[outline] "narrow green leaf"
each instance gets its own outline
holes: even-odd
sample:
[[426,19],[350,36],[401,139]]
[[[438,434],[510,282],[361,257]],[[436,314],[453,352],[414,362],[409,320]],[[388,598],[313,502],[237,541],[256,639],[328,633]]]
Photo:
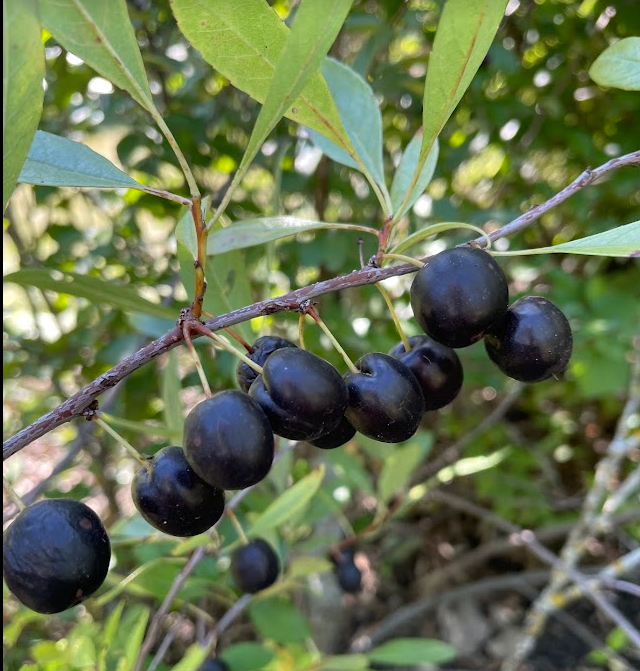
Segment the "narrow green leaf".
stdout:
[[283,48],[277,60],[272,79],[264,103],[254,127],[242,160],[228,193],[241,181],[266,138],[304,88],[312,76],[317,74],[320,65],[336,37],[351,7],[352,0],[302,0]]
[[[206,61],[231,81],[233,85],[261,103],[265,101],[278,59],[284,47],[289,30],[269,5],[262,0],[246,0],[240,3],[223,0],[171,0],[171,5],[180,29],[185,36],[201,53]],[[320,73],[315,73],[284,116],[316,130],[349,151],[353,151],[327,86]]]
[[209,254],[222,254],[232,251],[262,244],[291,236],[303,232],[325,229],[352,230],[359,232],[368,232],[372,234],[377,234],[376,230],[352,224],[324,222],[305,220],[290,216],[271,217],[259,218],[238,222],[229,226],[212,231],[209,235],[207,247]]
[[452,465],[444,468],[439,471],[436,476],[441,482],[447,482],[456,477],[464,477],[493,468],[503,461],[508,455],[510,450],[508,448],[504,448],[485,455],[460,459]]
[[145,188],[116,167],[107,159],[86,146],[66,138],[42,131],[37,131],[21,172],[18,181],[38,185],[107,188],[130,188],[142,190]]
[[366,655],[356,654],[349,655],[340,655],[324,657],[321,662],[321,671],[359,671],[368,669],[368,659]]
[[134,667],[143,639],[149,617],[149,609],[143,608],[139,614],[132,627],[128,630],[125,648],[125,656],[119,660],[116,671],[132,671]]
[[640,91],[640,37],[628,37],[620,40],[611,45],[597,57],[589,70],[590,77],[601,86],[613,87],[625,90]]
[[251,642],[242,642],[224,648],[221,656],[227,663],[233,671],[253,671],[257,669],[264,669],[274,657],[274,652],[259,643]]
[[300,556],[292,560],[287,571],[287,577],[294,578],[305,577],[312,574],[320,574],[332,570],[333,564],[329,561],[321,557],[307,556]]
[[355,150],[356,156],[351,156],[341,148],[326,139],[315,132],[311,132],[312,139],[325,154],[334,160],[348,166],[362,171],[371,176],[380,187],[385,188],[382,144],[382,120],[380,110],[371,88],[362,77],[346,65],[331,58],[326,58],[322,67],[322,72],[329,87],[339,113],[343,125]]
[[43,290],[50,290],[88,299],[95,305],[106,305],[126,311],[139,312],[163,318],[176,317],[172,309],[159,304],[155,304],[140,296],[134,287],[119,284],[94,277],[45,268],[28,268],[6,275],[3,282],[11,282],[24,286],[34,286]]
[[418,665],[428,663],[438,664],[450,661],[456,656],[455,649],[450,645],[434,639],[412,638],[404,638],[387,642],[371,650],[366,654],[370,661],[381,664],[402,665]]
[[[405,202],[405,197],[408,191],[419,160],[422,138],[422,129],[412,139],[404,150],[401,160],[395,173],[391,187],[391,199],[393,210],[393,215],[398,218],[403,216],[414,204],[424,192],[433,177],[439,153],[439,148],[437,138],[435,141],[424,164],[417,180]],[[399,208],[404,201],[404,207]]]
[[396,448],[392,454],[386,459],[378,481],[378,496],[384,502],[389,501],[393,496],[402,492],[407,485],[416,468],[423,460],[429,447],[428,443],[412,441],[404,446]]
[[[424,164],[438,136],[467,89],[484,58],[495,36],[506,7],[507,0],[447,0],[443,8],[429,59],[423,99],[423,134],[419,160],[404,200],[408,200],[421,173]],[[403,204],[399,209],[405,209]]]
[[491,252],[495,255],[516,256],[555,253],[560,253],[614,257],[640,257],[640,220],[604,232],[569,242],[547,247],[505,252]]
[[305,641],[310,635],[309,626],[303,614],[289,601],[283,598],[274,597],[252,601],[249,607],[249,614],[254,625],[262,637],[270,639],[280,643],[293,643]]
[[127,92],[141,105],[148,110],[155,109],[139,49],[127,11],[125,0],[40,0],[40,10],[44,26],[63,47],[81,59],[116,86]]
[[479,234],[480,236],[487,235],[482,229],[470,224],[458,222],[444,222],[427,226],[417,231],[406,238],[391,250],[391,253],[402,253],[406,250],[429,237],[445,232],[449,230],[462,229],[470,230]]
[[273,501],[253,522],[248,531],[249,536],[258,536],[278,526],[296,514],[306,506],[317,492],[322,482],[324,475],[324,466],[321,466],[310,473]]
[[171,671],[197,671],[210,654],[208,648],[203,647],[198,644],[194,644],[188,647],[180,662],[173,666]]
[[162,372],[162,396],[164,407],[163,412],[165,425],[171,434],[171,439],[177,446],[181,443],[183,432],[184,419],[180,399],[181,384],[178,367],[177,354],[173,351],[168,353],[166,364]]
[[3,5],[3,213],[13,191],[41,117],[44,91],[43,80],[45,71],[44,50],[38,17],[36,0],[4,0]]
[[102,412],[104,419],[116,427],[126,429],[148,436],[153,436],[171,439],[174,433],[165,426],[160,425],[156,423],[128,420],[113,416],[107,413]]
[[108,617],[104,627],[104,631],[100,645],[100,649],[98,659],[98,671],[107,671],[107,656],[112,646],[120,621],[125,604],[125,601],[121,601]]

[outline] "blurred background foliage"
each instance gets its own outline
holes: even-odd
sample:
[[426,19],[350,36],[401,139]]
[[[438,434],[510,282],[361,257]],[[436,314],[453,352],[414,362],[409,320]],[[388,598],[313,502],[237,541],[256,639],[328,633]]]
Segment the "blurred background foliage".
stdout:
[[[585,169],[637,148],[638,93],[601,89],[587,77],[588,67],[613,39],[640,33],[640,14],[634,1],[510,0],[506,18],[481,69],[440,137],[440,155],[433,181],[403,223],[409,233],[435,221],[462,221],[494,229],[556,193]],[[465,457],[480,457],[475,473],[459,480],[465,494],[521,525],[541,527],[573,518],[618,416],[628,381],[628,352],[638,321],[639,265],[633,260],[550,255],[502,258],[514,298],[527,293],[544,294],[561,307],[571,320],[575,338],[573,361],[563,379],[526,387],[505,419],[468,446]],[[142,296],[177,313],[189,300],[182,280],[193,270],[181,267],[174,233],[181,207],[139,192],[86,191],[19,186],[4,217],[4,274],[23,268],[44,268],[76,273],[136,287]],[[12,435],[170,326],[172,320],[119,310],[94,300],[36,288],[4,284],[4,436]],[[214,203],[219,201],[241,157],[260,107],[205,64],[180,35],[166,0],[129,0],[128,5],[152,89],[167,123]],[[341,508],[356,529],[371,520],[379,478],[395,449],[435,455],[477,425],[511,388],[478,345],[459,351],[465,373],[464,389],[452,406],[426,417],[423,430],[400,449],[364,439],[323,456],[332,472],[303,520],[286,527],[280,552],[291,558],[336,540],[308,534],[310,524]],[[356,3],[331,54],[366,76],[381,103],[387,175],[420,125],[422,86],[441,4],[430,0],[364,0]],[[45,104],[40,128],[84,142],[144,183],[185,193],[185,185],[170,150],[144,111],[74,56],[48,38]],[[273,132],[227,212],[232,220],[279,214],[380,226],[381,214],[363,177],[323,157],[295,124],[283,120]],[[332,229],[212,258],[209,309],[220,312],[222,298],[233,308],[359,267],[357,234]],[[388,581],[403,599],[410,599],[415,579],[447,560],[447,546],[465,549],[480,543],[491,531],[464,519],[451,524],[452,513],[433,503],[417,504],[366,549],[381,582]],[[131,422],[156,422],[159,435],[123,427],[121,433],[147,454],[180,438],[179,401],[185,412],[203,396],[189,357],[178,351],[128,376],[108,403],[109,413]],[[628,168],[572,197],[523,233],[497,244],[499,250],[551,245],[600,232],[640,218],[638,176]],[[127,489],[135,467],[107,437],[80,435],[83,450],[45,495],[85,498],[127,537],[149,534],[132,507]],[[321,297],[319,313],[354,359],[369,351],[388,351],[398,338],[381,297],[372,286]],[[45,477],[76,439],[80,425],[74,422],[37,441],[7,463],[7,473],[21,494]],[[308,473],[319,456],[305,449],[283,463],[243,504],[242,515],[250,517],[294,480]],[[34,616],[7,651],[7,668],[15,668],[37,639],[61,638],[75,617],[74,611],[53,620]],[[176,546],[167,540],[119,549],[111,583]],[[213,390],[234,386],[235,360],[201,342],[197,345]],[[148,603],[160,601],[180,565],[162,563],[135,582],[135,593]],[[255,321],[246,327],[253,338],[268,332],[296,338],[297,316],[284,314]],[[408,302],[408,277],[387,282],[408,332],[417,333]],[[305,330],[308,347],[343,369],[343,363],[312,324]],[[433,252],[466,239],[451,234],[415,251]],[[190,590],[219,570],[212,558],[197,571]],[[233,596],[224,577],[216,607]],[[282,17],[289,16],[291,2],[272,3]],[[375,251],[370,240],[364,240],[365,259]],[[381,587],[377,599],[383,603],[392,589]]]

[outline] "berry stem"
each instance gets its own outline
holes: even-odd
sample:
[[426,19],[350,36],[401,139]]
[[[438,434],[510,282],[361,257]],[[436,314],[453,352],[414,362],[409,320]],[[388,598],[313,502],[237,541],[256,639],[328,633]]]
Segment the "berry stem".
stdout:
[[96,422],[101,428],[110,435],[134,458],[146,469],[149,470],[149,461],[143,457],[141,455],[129,442],[110,426],[100,417],[95,417],[92,421]]
[[411,264],[419,268],[421,268],[426,264],[412,257],[406,255],[394,253],[386,253],[382,255],[382,259],[389,259],[396,260]]
[[298,332],[300,348],[304,350],[306,349],[305,345],[304,336],[304,324],[305,314],[300,312],[298,323]]
[[19,511],[25,510],[26,506],[20,497],[15,491],[4,475],[3,476],[3,489],[8,498],[15,504]]
[[403,344],[406,352],[408,352],[411,348],[409,341],[401,325],[390,296],[387,290],[380,283],[374,284],[384,299],[386,303],[395,326]]
[[210,386],[198,354],[195,347],[185,331],[185,343],[192,357],[197,372],[205,394],[207,398],[210,398],[212,394]]
[[[230,336],[243,347],[244,347],[249,354],[253,353],[255,350],[243,337],[230,327],[225,327],[224,331],[225,330],[228,334]],[[214,319],[215,315],[209,311],[202,309],[202,315],[207,317],[210,319]]]
[[232,509],[226,508],[226,513],[236,530],[241,541],[244,545],[248,545],[249,541],[240,522]]
[[258,373],[262,375],[262,367],[253,361],[223,338],[218,335],[202,324],[196,324],[191,329],[206,336],[213,340],[223,348],[231,353],[249,366]]
[[314,308],[310,308],[307,312],[316,322],[330,340],[336,349],[340,354],[348,367],[352,372],[357,373],[359,372],[355,365],[339,342],[317,313]]

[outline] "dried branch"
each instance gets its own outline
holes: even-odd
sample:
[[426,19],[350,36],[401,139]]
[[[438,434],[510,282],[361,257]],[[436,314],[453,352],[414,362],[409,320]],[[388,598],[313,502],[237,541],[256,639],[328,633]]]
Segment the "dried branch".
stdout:
[[[84,416],[89,408],[104,391],[113,387],[132,373],[155,358],[179,345],[183,340],[182,329],[176,326],[161,337],[144,347],[97,378],[60,405],[17,433],[3,443],[3,461],[32,442],[72,419]],[[289,311],[297,311],[302,303],[328,293],[375,283],[387,278],[414,273],[417,268],[410,263],[382,268],[369,267],[356,270],[346,275],[313,284],[276,298],[262,301],[215,318],[205,324],[213,332],[254,318]],[[490,237],[492,241],[511,235],[526,228],[548,211],[598,179],[622,167],[640,165],[640,150],[614,159],[592,170],[587,170],[568,186],[550,199],[492,233]],[[479,238],[476,242],[481,245],[485,244],[484,238]]]

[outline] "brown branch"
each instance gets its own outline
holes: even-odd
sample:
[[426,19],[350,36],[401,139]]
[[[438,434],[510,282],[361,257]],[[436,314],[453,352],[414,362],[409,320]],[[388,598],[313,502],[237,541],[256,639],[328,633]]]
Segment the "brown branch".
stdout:
[[[133,372],[162,354],[172,349],[184,340],[180,327],[176,327],[127,358],[93,381],[60,405],[20,431],[3,443],[3,461],[37,439],[72,419],[83,416],[91,404],[105,391],[113,387]],[[387,278],[409,274],[418,271],[411,263],[382,268],[365,267],[342,276],[309,285],[279,297],[262,301],[215,318],[205,323],[210,330],[215,331],[262,316],[270,315],[286,311],[297,311],[302,303],[325,294],[348,288],[372,284]],[[624,166],[640,166],[640,150],[614,159],[593,170],[587,170],[571,184],[542,205],[538,206],[491,234],[492,241],[511,235],[524,229],[548,211],[599,178]],[[485,241],[480,237],[476,242],[482,246]]]

